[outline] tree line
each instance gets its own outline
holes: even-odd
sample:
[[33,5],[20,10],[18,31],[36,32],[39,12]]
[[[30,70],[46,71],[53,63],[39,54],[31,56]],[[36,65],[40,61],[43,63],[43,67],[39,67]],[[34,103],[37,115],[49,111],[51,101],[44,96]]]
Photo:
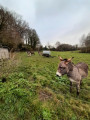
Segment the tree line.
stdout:
[[59,51],[74,51],[79,49],[78,46],[79,45],[73,45],[61,43],[58,41],[54,44],[56,45],[51,46],[53,45],[48,44],[47,46],[43,47],[41,48],[45,50]]
[[[0,46],[7,46],[11,51],[12,47],[14,50],[23,49],[33,49],[33,51],[36,47],[36,46],[41,44],[40,41],[39,37],[35,29],[30,28],[27,22],[22,19],[22,17],[14,12],[11,12],[1,6],[0,7]],[[25,43],[27,44],[24,44]]]
[[90,53],[90,33],[87,34],[89,35],[84,36],[86,35],[82,35],[82,36],[80,40],[80,45],[76,44],[78,45],[73,45],[61,43],[60,43],[58,40],[54,46],[52,46],[49,44],[41,49],[47,50],[60,51],[73,51],[78,50],[83,53]]

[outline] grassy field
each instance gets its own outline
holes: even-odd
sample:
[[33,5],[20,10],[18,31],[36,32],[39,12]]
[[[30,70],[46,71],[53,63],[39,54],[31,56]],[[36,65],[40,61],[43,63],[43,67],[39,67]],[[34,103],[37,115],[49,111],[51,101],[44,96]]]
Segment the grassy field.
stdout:
[[[16,53],[15,58],[7,61],[3,62],[0,63],[0,120],[90,120],[90,70],[89,68],[89,73],[88,77],[83,80],[83,84],[82,84],[79,97],[76,96],[76,89],[74,85],[73,87],[73,91],[71,94],[69,91],[69,81],[67,77],[68,76],[64,76],[60,79],[55,75],[56,73],[57,67],[59,62],[58,55],[64,57],[62,58],[67,58],[74,57],[73,61],[75,64],[79,62],[84,62],[88,64],[90,68],[90,54],[86,54],[75,52],[52,52],[52,56],[56,56],[51,58],[46,58],[42,56],[39,56],[36,52],[36,54],[30,57],[27,57],[26,53]],[[2,78],[6,78],[6,82],[2,83]]]

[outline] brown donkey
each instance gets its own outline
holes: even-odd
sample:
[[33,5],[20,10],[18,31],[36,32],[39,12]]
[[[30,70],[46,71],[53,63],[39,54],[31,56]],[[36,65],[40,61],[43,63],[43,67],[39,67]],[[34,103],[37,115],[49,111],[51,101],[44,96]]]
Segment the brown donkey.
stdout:
[[56,75],[60,77],[61,76],[65,74],[67,74],[68,77],[70,81],[70,93],[72,90],[72,83],[76,83],[77,93],[78,96],[79,94],[80,85],[81,83],[83,78],[87,77],[88,73],[88,65],[82,62],[78,63],[79,64],[74,65],[71,60],[72,60],[72,58],[68,59],[62,59],[60,56],[60,61],[61,61],[59,65],[57,70]]

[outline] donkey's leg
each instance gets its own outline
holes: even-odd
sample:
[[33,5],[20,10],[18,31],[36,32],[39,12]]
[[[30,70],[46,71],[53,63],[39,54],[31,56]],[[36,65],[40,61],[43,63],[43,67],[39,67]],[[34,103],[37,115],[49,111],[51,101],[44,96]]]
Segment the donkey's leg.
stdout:
[[70,80],[70,94],[72,91],[72,82]]
[[80,82],[80,85],[82,85],[82,79]]
[[82,79],[80,82],[80,88],[82,88],[83,82],[82,84]]
[[80,83],[77,83],[76,87],[77,91],[77,95],[79,95],[80,89]]

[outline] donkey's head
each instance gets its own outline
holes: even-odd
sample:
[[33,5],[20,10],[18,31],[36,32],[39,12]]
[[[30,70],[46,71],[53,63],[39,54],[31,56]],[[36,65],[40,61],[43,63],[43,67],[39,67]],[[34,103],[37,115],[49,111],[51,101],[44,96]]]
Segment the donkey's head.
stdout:
[[73,57],[69,59],[62,59],[60,56],[59,60],[60,58],[60,65],[59,63],[58,68],[56,74],[56,75],[60,77],[61,76],[68,73],[68,72],[73,70],[73,65],[71,61]]

